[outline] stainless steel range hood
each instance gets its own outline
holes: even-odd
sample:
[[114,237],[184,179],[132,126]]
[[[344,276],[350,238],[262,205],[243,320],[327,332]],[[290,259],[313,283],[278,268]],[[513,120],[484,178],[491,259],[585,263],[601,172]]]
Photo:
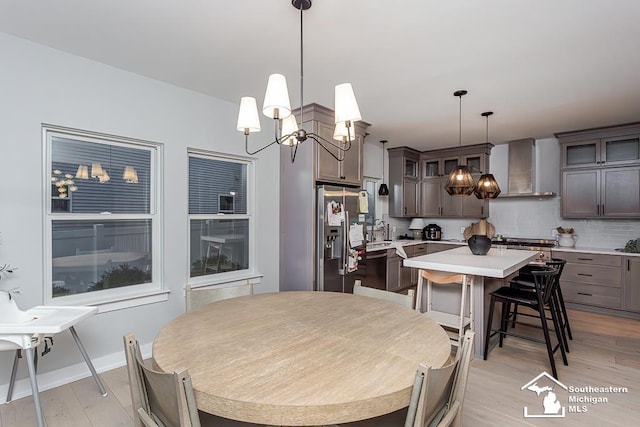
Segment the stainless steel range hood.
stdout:
[[536,161],[535,140],[532,138],[527,138],[508,142],[508,190],[507,194],[501,194],[498,198],[512,198],[516,197],[523,198],[548,198],[557,196],[556,192],[546,191],[536,188]]

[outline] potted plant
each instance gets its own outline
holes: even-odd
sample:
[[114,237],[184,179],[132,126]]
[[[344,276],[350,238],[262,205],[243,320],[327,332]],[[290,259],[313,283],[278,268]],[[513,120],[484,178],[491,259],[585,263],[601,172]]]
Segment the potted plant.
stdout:
[[570,227],[566,228],[560,226],[555,229],[558,233],[558,245],[561,247],[574,247],[578,237],[574,234],[574,228]]

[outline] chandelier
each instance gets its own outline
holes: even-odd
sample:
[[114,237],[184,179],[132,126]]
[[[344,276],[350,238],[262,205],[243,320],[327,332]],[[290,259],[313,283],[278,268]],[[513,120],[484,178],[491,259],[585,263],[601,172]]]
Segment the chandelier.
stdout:
[[[252,97],[242,97],[237,122],[237,130],[243,132],[245,137],[245,151],[251,156],[275,144],[290,147],[291,157],[291,163],[295,161],[298,145],[309,139],[314,141],[338,161],[343,161],[339,153],[347,151],[351,148],[351,143],[355,138],[354,122],[362,119],[351,84],[347,83],[335,85],[335,128],[333,139],[339,142],[330,141],[312,132],[308,132],[302,128],[303,118],[303,11],[309,9],[312,4],[312,0],[291,0],[293,7],[300,10],[300,96],[299,123],[292,113],[285,75],[273,74],[269,77],[262,110],[264,115],[274,120],[274,140],[254,151],[250,151],[248,143],[249,134],[261,131],[256,99]],[[338,156],[328,146],[338,150]]]

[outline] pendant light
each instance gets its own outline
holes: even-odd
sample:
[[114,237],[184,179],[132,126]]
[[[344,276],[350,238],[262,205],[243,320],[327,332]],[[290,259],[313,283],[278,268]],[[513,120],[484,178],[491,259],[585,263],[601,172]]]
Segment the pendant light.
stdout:
[[[475,183],[473,177],[467,167],[467,166],[459,163],[454,170],[450,173],[445,186],[445,189],[449,195],[458,196],[464,196],[472,194],[475,187]],[[459,139],[460,161],[462,157],[461,132],[461,118],[462,112],[461,107],[462,103],[461,98],[468,93],[466,90],[457,90],[453,95],[459,98],[460,102],[459,113]]]
[[[474,191],[475,196],[479,199],[493,199],[497,198],[501,191],[497,182],[492,174],[489,173],[481,175],[479,179]],[[494,112],[488,111],[489,112],[484,112],[480,115],[486,118],[486,142],[489,143],[488,123],[488,119]]]
[[389,141],[385,140],[381,140],[380,142],[382,145],[382,183],[379,188],[378,193],[379,196],[387,196],[389,195],[389,191],[388,187],[384,182],[384,168],[385,164],[384,159],[384,145]]

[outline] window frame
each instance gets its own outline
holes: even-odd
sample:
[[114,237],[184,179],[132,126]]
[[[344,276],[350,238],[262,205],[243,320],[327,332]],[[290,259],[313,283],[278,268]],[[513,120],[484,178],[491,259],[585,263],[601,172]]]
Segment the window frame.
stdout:
[[[187,148],[187,181],[186,185],[187,213],[186,229],[187,239],[187,255],[186,260],[187,284],[193,287],[222,284],[247,279],[256,278],[256,236],[255,229],[256,225],[255,206],[255,178],[256,160],[251,157],[241,156],[194,148]],[[246,213],[191,214],[188,207],[189,193],[189,160],[192,156],[206,159],[239,163],[246,166]],[[223,220],[247,219],[248,223],[248,254],[249,260],[247,269],[229,271],[217,273],[213,273],[191,277],[191,234],[190,229],[192,220]]]
[[[163,237],[162,233],[163,217],[160,201],[163,187],[163,181],[160,173],[163,163],[163,144],[132,138],[46,124],[42,124],[43,152],[43,161],[44,231],[43,257],[44,261],[44,305],[99,305],[102,312],[168,300],[168,290],[164,288],[162,273],[162,257]],[[58,221],[69,221],[86,220],[93,221],[106,220],[110,221],[151,219],[151,264],[152,282],[115,288],[56,297],[53,297],[53,244],[53,222]],[[149,213],[124,214],[120,213],[88,213],[52,212],[52,191],[50,177],[52,166],[52,146],[54,136],[94,143],[149,150],[150,154],[150,176]]]

